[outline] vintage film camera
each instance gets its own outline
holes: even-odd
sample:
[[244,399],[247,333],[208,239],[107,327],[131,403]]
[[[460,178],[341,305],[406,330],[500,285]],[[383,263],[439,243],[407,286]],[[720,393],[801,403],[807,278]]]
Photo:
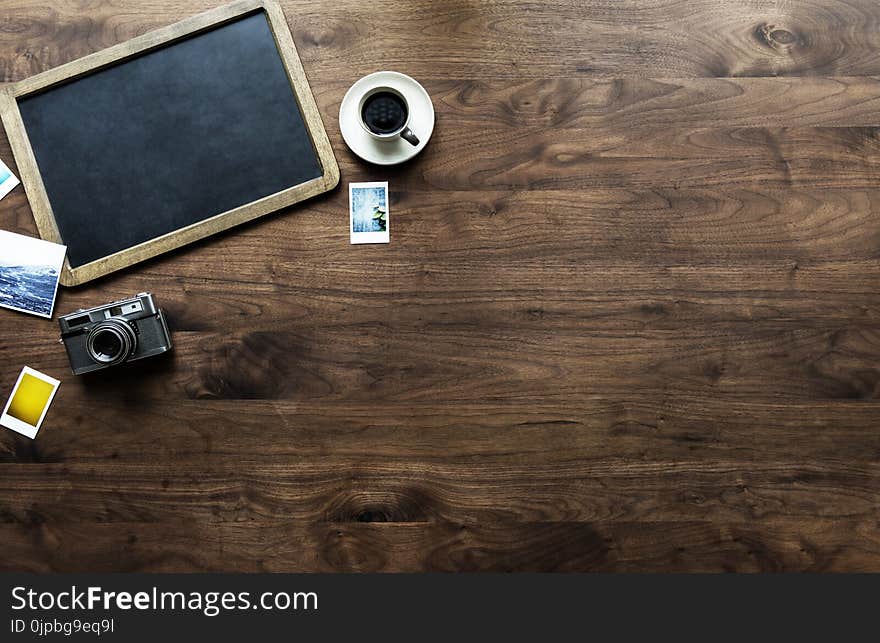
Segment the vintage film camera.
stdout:
[[152,294],[142,293],[133,297],[86,310],[82,310],[60,317],[61,340],[65,345],[73,372],[78,375],[164,353],[172,349],[172,340],[162,311],[156,307]]

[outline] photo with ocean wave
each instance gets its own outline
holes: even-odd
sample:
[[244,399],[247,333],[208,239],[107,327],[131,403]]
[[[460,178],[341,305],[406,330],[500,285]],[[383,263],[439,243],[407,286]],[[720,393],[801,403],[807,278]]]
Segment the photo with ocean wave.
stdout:
[[0,231],[0,306],[14,310],[48,318],[52,316],[59,278],[66,250],[65,246],[5,231]]

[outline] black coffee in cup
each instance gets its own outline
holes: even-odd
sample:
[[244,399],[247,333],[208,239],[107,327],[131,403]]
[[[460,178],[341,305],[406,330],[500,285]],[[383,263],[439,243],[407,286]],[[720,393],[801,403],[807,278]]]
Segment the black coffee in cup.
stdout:
[[408,118],[407,106],[404,100],[396,94],[389,91],[380,91],[370,96],[364,101],[361,115],[363,122],[370,131],[380,135],[391,134],[399,131],[406,125]]

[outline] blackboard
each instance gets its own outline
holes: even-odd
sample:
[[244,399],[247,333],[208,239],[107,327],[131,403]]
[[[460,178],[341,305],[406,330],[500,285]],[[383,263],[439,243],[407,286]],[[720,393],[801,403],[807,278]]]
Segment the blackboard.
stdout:
[[[272,24],[273,14],[284,16],[273,2],[240,2],[168,29],[159,45],[120,50],[111,64],[83,65],[70,77],[12,97],[24,140],[15,152],[31,202],[45,198],[49,219],[40,235],[68,245],[67,284],[82,282],[334,187],[338,181],[338,170],[305,80],[298,61],[286,60],[278,31],[289,34],[286,24]],[[34,163],[33,177],[24,169],[29,159]],[[292,39],[288,43],[295,58]]]

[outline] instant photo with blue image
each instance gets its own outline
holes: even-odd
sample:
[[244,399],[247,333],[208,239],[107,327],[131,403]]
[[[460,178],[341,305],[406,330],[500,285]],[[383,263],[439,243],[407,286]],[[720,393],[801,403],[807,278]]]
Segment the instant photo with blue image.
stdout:
[[352,244],[367,243],[388,243],[390,239],[389,228],[389,209],[388,182],[371,182],[367,183],[350,183],[350,228]]
[[0,231],[0,307],[50,318],[52,314],[60,275],[66,250],[65,246],[34,238],[5,231]]
[[9,168],[0,160],[0,198],[4,197],[21,182],[14,176]]

